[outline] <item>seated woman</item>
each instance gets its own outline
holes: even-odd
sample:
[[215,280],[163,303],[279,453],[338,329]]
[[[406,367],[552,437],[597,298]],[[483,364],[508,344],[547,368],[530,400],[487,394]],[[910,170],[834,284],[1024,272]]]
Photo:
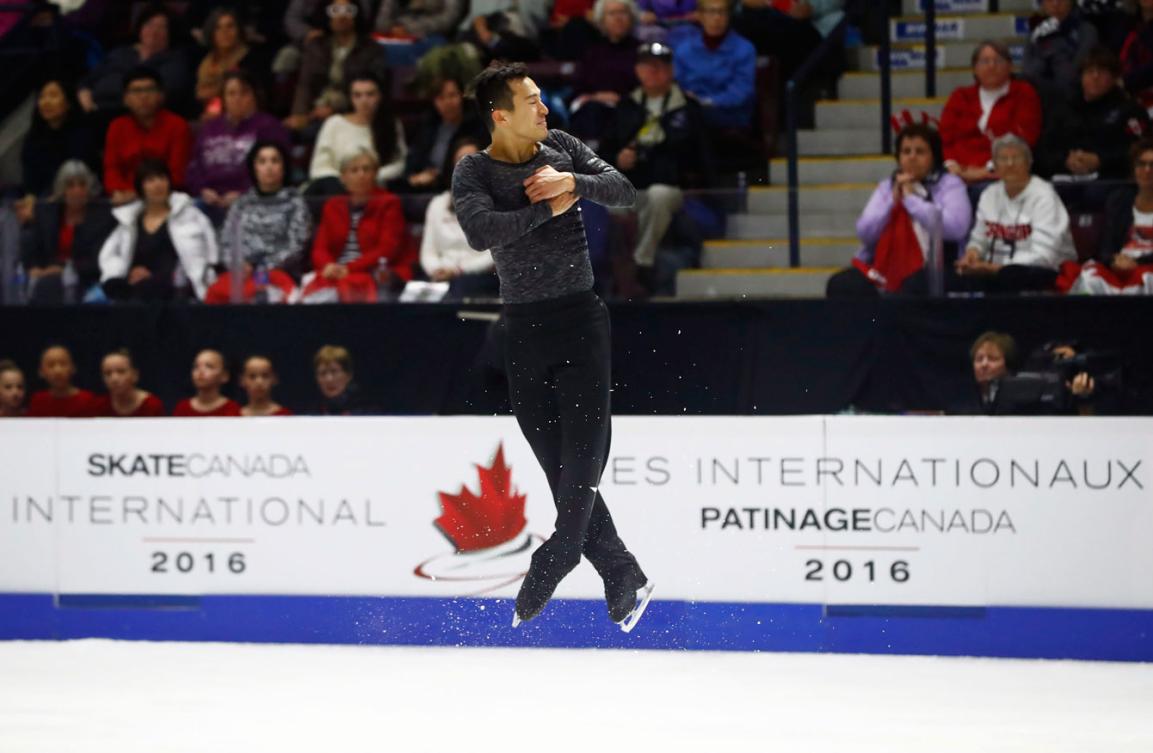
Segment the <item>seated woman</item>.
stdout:
[[964,184],[960,178],[941,169],[942,151],[940,134],[926,123],[903,126],[896,139],[897,170],[879,183],[857,223],[857,234],[862,244],[851,267],[830,277],[827,288],[827,297],[875,297],[879,292],[926,293],[929,287],[925,266],[935,243],[933,232],[940,232],[946,258],[951,258],[948,249],[964,242],[968,233],[972,211]]
[[156,396],[138,387],[139,379],[139,372],[129,351],[124,348],[107,354],[101,362],[101,374],[108,394],[95,397],[93,413],[94,417],[161,417],[165,415],[164,406]]
[[465,108],[462,82],[452,78],[444,78],[433,83],[433,104],[417,132],[416,141],[407,154],[404,180],[390,182],[390,188],[424,191],[431,190],[440,182],[441,173],[453,143],[463,138],[470,138],[486,146],[489,139],[484,127],[471,108]]
[[221,115],[202,124],[195,140],[186,174],[186,182],[190,193],[200,200],[208,213],[218,222],[223,220],[225,212],[240,195],[252,187],[247,161],[252,145],[257,142],[277,142],[287,149],[290,145],[290,133],[276,118],[258,110],[258,100],[253,77],[242,71],[231,71],[223,76],[223,111]]
[[571,121],[570,132],[584,139],[595,140],[602,138],[621,99],[628,96],[638,85],[636,70],[639,42],[634,34],[637,10],[633,0],[599,0],[594,9],[595,33],[581,52],[579,74],[573,85],[574,97],[570,103]]
[[23,178],[25,191],[35,196],[43,196],[52,191],[59,168],[65,161],[78,160],[94,171],[100,168],[100,144],[96,129],[80,108],[73,93],[63,80],[52,77],[40,87],[31,125],[22,147]]
[[955,265],[959,287],[970,291],[1001,292],[1042,291],[1053,290],[1061,264],[1076,259],[1067,211],[1050,183],[1031,174],[1032,154],[1028,144],[1017,136],[1010,134],[997,138],[992,147],[994,164],[1000,180],[984,190],[978,203],[975,222],[965,254]]
[[[450,281],[448,297],[454,299],[480,295],[497,296],[499,288],[490,251],[477,252],[469,246],[454,209],[450,190],[446,190],[432,199],[426,211],[420,254],[421,266],[432,281]],[[476,140],[462,139],[455,144],[445,167],[443,185],[451,186],[453,168],[464,156],[478,152],[481,147]]]
[[204,298],[214,267],[220,260],[216,234],[211,222],[195,205],[190,195],[173,191],[167,164],[157,159],[144,159],[136,171],[135,189],[142,198],[113,210],[118,225],[104,244],[99,257],[101,280],[105,293],[113,300],[162,300],[185,299],[189,297]]
[[971,184],[980,184],[996,179],[991,162],[990,144],[996,138],[1011,133],[1020,137],[1030,148],[1036,145],[1041,133],[1042,113],[1040,101],[1035,90],[1029,83],[1012,78],[1012,58],[1008,49],[1003,43],[987,40],[980,43],[972,54],[972,67],[977,83],[956,88],[947,101],[941,115],[939,128],[942,140],[946,169]]
[[71,303],[101,299],[97,287],[100,279],[99,254],[116,223],[105,201],[100,199],[100,182],[87,164],[77,160],[71,160],[64,163],[57,172],[52,200],[39,202],[34,209],[34,220],[23,236],[23,262],[30,278],[29,303]]
[[350,109],[347,113],[333,115],[325,121],[315,143],[309,170],[309,184],[306,192],[311,196],[333,195],[342,191],[339,162],[340,157],[362,147],[371,150],[382,163],[375,177],[377,184],[382,186],[403,175],[407,153],[404,129],[393,113],[379,80],[370,74],[357,74],[348,81],[347,92]]
[[315,377],[322,398],[315,415],[335,416],[344,415],[367,415],[376,411],[364,400],[354,379],[353,363],[349,351],[342,346],[324,345],[316,353],[313,360]]
[[398,196],[373,185],[379,165],[374,153],[362,147],[342,159],[340,165],[341,179],[348,194],[331,197],[325,204],[312,249],[313,272],[303,280],[303,303],[372,302],[377,300],[379,286],[391,289],[412,278],[412,254],[406,246],[405,227],[401,204]]
[[283,145],[273,141],[261,141],[253,145],[245,158],[252,185],[229,209],[220,237],[224,263],[230,266],[207,291],[205,303],[219,304],[231,302],[233,266],[242,266],[241,300],[245,302],[291,302],[296,291],[296,279],[302,266],[305,248],[311,233],[311,216],[304,201],[295,189],[284,185],[289,156]]
[[0,360],[0,418],[16,418],[25,416],[25,406],[26,386],[23,372],[16,363],[10,360]]
[[252,82],[259,81],[261,90],[267,90],[271,82],[268,75],[272,62],[264,52],[250,43],[238,12],[232,8],[216,7],[209,13],[203,25],[202,34],[203,43],[208,49],[197,68],[195,94],[198,105],[206,119],[220,115],[224,104],[221,100],[224,90],[226,73],[243,70]]

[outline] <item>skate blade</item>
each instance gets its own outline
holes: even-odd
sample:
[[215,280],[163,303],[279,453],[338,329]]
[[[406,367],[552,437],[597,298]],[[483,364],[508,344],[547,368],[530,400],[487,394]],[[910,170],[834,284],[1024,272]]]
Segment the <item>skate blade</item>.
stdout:
[[512,623],[512,627],[515,628],[519,627],[522,622],[521,618],[514,612]]
[[651,599],[654,588],[654,584],[650,581],[641,590],[638,594],[638,601],[637,605],[629,615],[623,620],[618,623],[624,633],[629,633],[633,629],[640,620],[644,613]]

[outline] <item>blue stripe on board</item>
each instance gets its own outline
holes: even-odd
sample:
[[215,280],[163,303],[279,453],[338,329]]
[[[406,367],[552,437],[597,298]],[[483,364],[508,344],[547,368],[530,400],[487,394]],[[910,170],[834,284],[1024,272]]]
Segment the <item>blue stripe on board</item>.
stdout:
[[145,640],[644,649],[833,652],[899,654],[975,655],[1003,657],[1153,661],[1153,610],[991,607],[979,611],[954,607],[907,608],[891,606],[824,609],[823,605],[653,601],[637,629],[626,635],[608,620],[602,601],[555,600],[539,618],[513,630],[511,600],[300,596],[202,596],[198,608],[147,608],[144,602],[96,600],[93,608],[79,607],[74,597],[62,597],[68,608],[58,608],[52,594],[0,594],[0,639],[70,639],[92,637]]
[[201,605],[201,597],[197,596],[174,595],[106,594],[60,594],[57,599],[57,605],[61,608],[104,609],[198,609]]

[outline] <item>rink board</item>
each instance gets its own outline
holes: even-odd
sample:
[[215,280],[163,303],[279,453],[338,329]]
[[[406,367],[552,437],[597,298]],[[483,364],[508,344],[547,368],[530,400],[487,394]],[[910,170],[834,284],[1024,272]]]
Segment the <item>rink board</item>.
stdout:
[[919,653],[1153,661],[1153,420],[813,417],[617,417],[612,451],[600,486],[623,538],[658,585],[657,597],[638,630],[627,637],[606,619],[600,581],[587,564],[573,571],[542,618],[513,631],[510,606],[532,549],[551,532],[552,503],[543,475],[511,417],[23,422],[0,424],[0,638],[112,637],[133,639]]

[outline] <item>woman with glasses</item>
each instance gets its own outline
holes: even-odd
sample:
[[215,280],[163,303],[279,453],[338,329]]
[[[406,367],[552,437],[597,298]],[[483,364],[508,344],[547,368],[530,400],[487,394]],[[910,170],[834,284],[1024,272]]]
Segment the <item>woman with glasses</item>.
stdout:
[[984,190],[978,204],[975,223],[965,253],[955,266],[961,288],[973,291],[992,292],[1053,291],[1061,264],[1077,259],[1070,231],[1069,216],[1061,200],[1049,182],[1031,174],[1032,153],[1028,144],[1016,135],[1008,134],[997,139],[992,146],[994,168],[1000,179]]
[[1003,43],[987,40],[979,44],[972,56],[972,66],[976,83],[969,86],[958,87],[950,96],[942,112],[940,126],[946,169],[972,185],[996,179],[991,160],[991,142],[1004,134],[1015,134],[1031,148],[1036,145],[1041,133],[1042,119],[1041,103],[1031,84],[1012,78],[1012,59],[1008,49]]

